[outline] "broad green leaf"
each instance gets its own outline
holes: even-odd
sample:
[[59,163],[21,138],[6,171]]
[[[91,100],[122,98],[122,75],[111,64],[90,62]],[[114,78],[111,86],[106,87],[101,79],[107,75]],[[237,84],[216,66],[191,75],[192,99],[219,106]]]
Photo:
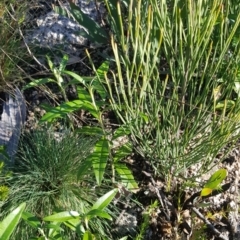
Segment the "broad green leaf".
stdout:
[[139,115],[145,122],[146,123],[148,124],[149,122],[149,117],[145,114],[140,112]]
[[234,89],[238,96],[239,99],[240,95],[240,82],[236,82],[234,83],[235,85]]
[[98,136],[102,136],[103,135],[103,131],[102,128],[98,127],[90,126],[85,126],[81,128],[76,130],[76,132],[88,135]]
[[62,223],[60,222],[51,222],[51,223],[46,225],[46,228],[50,229],[49,230],[48,234],[50,238],[51,237],[54,237],[54,239],[60,239],[56,237],[59,235],[59,232],[64,232],[64,229],[60,227]]
[[95,21],[90,18],[87,14],[83,13],[81,9],[77,6],[69,1],[70,7],[70,12],[77,22],[86,29],[87,29],[89,40],[90,40],[94,42],[105,44],[108,43],[109,36],[108,35],[102,27]]
[[119,161],[120,160],[121,160],[127,156],[132,153],[132,147],[130,143],[127,143],[125,144],[119,148],[117,150],[114,154],[114,158],[113,158],[115,163]]
[[75,73],[70,71],[65,70],[62,72],[74,78],[76,81],[72,82],[75,83],[80,83],[84,85],[85,86],[86,86],[86,82],[83,77],[82,77]]
[[[40,122],[50,122],[57,118],[60,118],[66,115],[67,114],[71,113],[80,109],[80,108],[88,111],[96,118],[98,118],[98,113],[97,111],[91,102],[86,101],[82,100],[73,100],[75,101],[71,101],[63,103],[59,106],[58,107],[48,108],[48,110],[46,114],[40,119]],[[87,99],[87,97],[85,94],[85,99]],[[83,98],[84,98],[84,96],[80,96]]]
[[[50,238],[49,236],[49,240],[64,240],[63,236],[62,235],[64,234],[60,233],[55,233],[53,237]],[[44,240],[46,240],[45,238]]]
[[0,239],[4,240],[8,240],[10,237],[12,233],[16,227],[18,223],[21,218],[23,212],[26,206],[26,203],[22,203],[8,215],[4,218],[2,222],[0,222]]
[[[108,4],[110,12],[108,12],[111,17],[110,19],[111,23],[111,25],[114,25],[113,29],[115,30],[114,34],[117,36],[121,36],[122,33],[121,32],[122,27],[121,20],[120,21],[117,5],[120,2],[113,0],[109,0],[105,2],[109,3]],[[120,3],[124,2],[126,1],[123,1]]]
[[68,55],[64,54],[63,58],[61,60],[59,67],[59,71],[62,72],[64,71],[67,65],[67,63],[69,59]]
[[34,80],[23,87],[23,90],[29,89],[30,88],[35,87],[51,82],[57,82],[53,79],[49,78],[42,78],[40,79]]
[[79,219],[70,219],[72,220],[65,221],[64,224],[65,225],[71,229],[72,231],[76,231],[76,227],[79,225],[80,221]]
[[215,108],[217,110],[225,109],[226,108],[228,110],[235,106],[235,102],[232,100],[224,100],[226,101],[222,101],[218,102]]
[[51,110],[52,110],[53,107],[49,104],[45,103],[41,103],[43,104],[40,104],[41,108],[42,108],[47,112]]
[[47,227],[46,228],[51,230],[51,229],[55,231],[64,231],[64,229],[59,226],[63,223],[61,222],[53,222],[51,223],[46,225],[43,227]]
[[77,87],[77,91],[79,100],[86,102],[90,102],[91,104],[92,100],[90,94],[84,89],[81,87]]
[[70,18],[69,14],[68,13],[64,8],[57,6],[55,6],[54,4],[53,9],[57,14]]
[[99,116],[98,111],[98,107],[99,107],[97,103],[98,102],[95,102],[96,106],[95,107],[92,103],[92,100],[90,95],[86,90],[81,87],[79,87],[77,88],[78,96],[79,100],[82,101],[82,109],[89,111],[95,118],[98,118]]
[[40,221],[37,217],[32,214],[28,212],[25,212],[25,210],[22,214],[22,219],[25,219],[23,220],[32,227],[34,228],[38,228],[41,227],[41,223]]
[[[71,71],[64,70],[63,73],[68,75],[72,77],[74,79],[70,80],[70,85],[71,84],[76,84],[80,83],[84,85],[82,86],[88,87],[89,85],[95,77],[80,76],[77,74]],[[67,84],[68,86],[69,84],[69,83]]]
[[83,224],[79,224],[76,228],[76,232],[77,234],[82,235],[86,232],[85,228]]
[[101,82],[98,81],[100,80],[96,77],[95,77],[92,82],[92,86],[95,91],[100,95],[102,100],[105,101],[108,95],[106,91]]
[[89,111],[89,113],[91,113],[94,117],[98,119],[99,118],[98,109],[97,110],[91,102],[84,101],[82,102],[82,106],[81,110],[82,109]]
[[57,118],[65,116],[67,114],[80,109],[82,106],[82,101],[78,100],[73,100],[75,101],[72,101],[64,103],[57,107],[51,108],[49,110],[40,120],[40,122],[44,122],[47,121],[49,122]]
[[92,232],[86,231],[83,236],[83,240],[93,240],[94,238],[92,234],[90,233]]
[[125,164],[121,163],[116,163],[115,166],[115,168],[121,179],[121,181],[125,187],[129,190],[134,192],[137,188],[138,190],[138,185],[135,180],[133,175],[132,174],[132,173]]
[[226,169],[220,169],[214,173],[207,182],[204,186],[204,188],[209,188],[213,190],[218,188],[219,186],[226,177],[228,172],[227,171]]
[[80,214],[78,212],[74,211],[66,211],[58,213],[57,213],[46,217],[42,219],[45,221],[51,221],[62,222],[67,221],[73,219],[79,218]]
[[92,207],[91,210],[95,209],[102,210],[107,206],[109,205],[109,204],[113,199],[117,193],[118,191],[118,189],[114,189],[110,191],[98,199]]
[[96,180],[98,185],[100,185],[102,181],[109,155],[109,149],[108,140],[103,136],[96,144],[92,153],[87,159],[88,162],[90,160],[92,163],[93,168]]
[[101,65],[97,70],[98,79],[97,77],[93,80],[93,84],[94,88],[101,97],[103,101],[104,100],[106,99],[108,95],[104,87],[103,88],[103,83],[100,81],[105,80],[105,75],[108,71],[109,67],[109,63],[110,62],[106,61],[101,64]]
[[[5,151],[6,147],[5,145],[0,145],[0,153],[3,154],[7,154],[5,153],[6,149]],[[2,171],[4,166],[4,162],[2,161],[0,161],[0,174]]]
[[105,79],[105,73],[107,73],[109,69],[109,61],[104,61],[106,62],[103,62],[97,70],[97,74],[100,79]]
[[49,56],[47,55],[46,54],[47,61],[50,69],[53,73],[54,65]]
[[126,136],[126,135],[130,134],[130,130],[129,126],[123,125],[121,126],[115,131],[112,139],[114,140],[120,137]]
[[122,237],[121,239],[118,240],[127,240],[128,238],[128,236],[124,236],[126,237]]
[[211,194],[213,190],[214,189],[208,188],[203,188],[200,195],[203,196],[207,196]]
[[86,215],[88,218],[89,219],[93,218],[94,217],[98,217],[105,218],[111,220],[112,220],[112,217],[106,212],[102,210],[96,209],[92,209],[94,210],[90,210]]

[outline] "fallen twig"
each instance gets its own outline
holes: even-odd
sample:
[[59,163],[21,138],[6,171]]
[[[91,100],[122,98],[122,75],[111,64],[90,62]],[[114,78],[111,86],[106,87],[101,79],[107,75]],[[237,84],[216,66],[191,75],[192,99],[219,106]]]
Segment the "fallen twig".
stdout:
[[211,221],[209,221],[194,207],[191,208],[192,210],[197,216],[199,218],[208,226],[206,227],[209,227],[214,234],[218,236],[217,237],[223,240],[229,240],[229,238],[223,235],[222,234],[222,233],[217,230],[210,222]]
[[177,216],[176,211],[174,207],[168,200],[162,191],[158,189],[157,185],[151,174],[144,171],[142,171],[145,176],[149,177],[151,181],[154,188],[156,194],[162,207],[162,210],[165,216],[167,221],[170,221],[171,217],[170,218],[170,213],[169,208],[171,211],[175,216],[175,217]]
[[44,68],[46,70],[48,70],[43,64],[39,62],[39,61],[34,55],[30,49],[26,41],[25,40],[24,36],[20,28],[20,26],[18,29],[21,36],[24,44],[29,54],[37,63],[38,64]]

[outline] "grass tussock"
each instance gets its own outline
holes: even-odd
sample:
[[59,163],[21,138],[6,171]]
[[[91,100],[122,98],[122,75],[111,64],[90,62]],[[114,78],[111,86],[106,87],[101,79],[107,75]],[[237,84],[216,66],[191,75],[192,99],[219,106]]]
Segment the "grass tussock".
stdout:
[[236,41],[239,34],[240,17],[239,6],[229,1],[218,0],[214,1],[168,1],[144,0],[136,2],[132,0],[128,2],[128,9],[132,9],[126,14],[124,5],[118,4],[116,8],[112,7],[113,2],[105,1],[108,8],[110,22],[114,28],[111,43],[116,63],[117,70],[112,72],[112,76],[106,79],[111,98],[111,105],[121,122],[129,126],[134,144],[137,151],[151,162],[156,174],[161,176],[167,180],[175,176],[185,175],[187,168],[198,165],[197,175],[207,171],[212,167],[215,156],[222,148],[235,139],[238,130],[239,100],[236,93],[236,85],[239,81],[240,53],[240,45]]
[[[65,211],[66,209],[84,212],[84,209],[89,209],[100,194],[94,188],[94,177],[91,173],[81,177],[81,181],[77,179],[77,172],[82,166],[84,160],[92,150],[95,140],[71,133],[67,132],[58,137],[54,135],[51,131],[36,131],[33,133],[24,135],[19,147],[19,152],[16,158],[16,164],[11,177],[6,177],[5,182],[10,188],[8,197],[1,209],[2,217],[10,211],[16,206],[23,202],[27,203],[26,211],[30,212],[40,219],[44,217],[52,214],[56,211]],[[13,236],[24,237],[18,239],[25,239],[36,234],[36,230],[29,227],[26,223],[22,222],[16,230]],[[104,236],[104,231],[100,230],[104,228],[104,223],[97,220],[90,223],[90,227]],[[76,235],[68,230],[69,236],[73,240]]]

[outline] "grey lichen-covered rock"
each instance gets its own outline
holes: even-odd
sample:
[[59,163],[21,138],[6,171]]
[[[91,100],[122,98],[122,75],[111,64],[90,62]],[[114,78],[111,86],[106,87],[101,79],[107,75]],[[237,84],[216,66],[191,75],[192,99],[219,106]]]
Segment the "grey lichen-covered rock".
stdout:
[[[77,55],[77,47],[87,44],[87,38],[83,37],[85,29],[73,20],[55,13],[53,10],[49,12],[47,8],[46,13],[42,13],[41,16],[37,17],[34,21],[38,24],[36,28],[28,30],[28,31],[25,37],[28,44],[38,45],[39,47],[48,48],[52,50],[59,49],[70,55]],[[82,9],[81,10],[91,18],[96,21],[97,21],[99,13],[96,6],[96,1],[90,0],[75,0],[75,4]],[[59,1],[64,8],[69,9],[68,3],[63,3],[63,1]]]
[[25,100],[21,92],[17,87],[12,93],[13,94],[8,94],[7,99],[3,104],[3,110],[1,115],[0,126],[0,146],[6,146],[7,155],[9,156],[9,160],[3,155],[0,154],[0,160],[3,160],[8,166],[12,166],[14,162],[14,156],[17,150],[21,129],[25,121],[26,115],[26,107]]

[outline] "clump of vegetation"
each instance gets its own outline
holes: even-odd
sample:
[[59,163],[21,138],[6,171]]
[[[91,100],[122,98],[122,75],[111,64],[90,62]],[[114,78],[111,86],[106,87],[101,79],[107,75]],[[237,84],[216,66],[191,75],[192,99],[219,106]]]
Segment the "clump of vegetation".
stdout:
[[[9,239],[17,226],[21,218],[34,229],[38,230],[38,234],[30,239],[50,239],[54,240],[65,239],[66,235],[68,235],[63,227],[64,226],[68,227],[67,229],[79,234],[77,238],[81,237],[81,239],[89,240],[94,239],[102,239],[103,235],[99,229],[96,233],[92,233],[90,225],[95,221],[94,218],[98,217],[104,219],[112,220],[111,216],[107,213],[106,208],[111,202],[118,192],[118,189],[112,189],[99,198],[92,206],[90,209],[84,209],[80,212],[71,210],[72,211],[65,211],[56,213],[45,217],[41,220],[32,214],[26,211],[26,203],[22,203],[16,208],[11,211],[0,223],[0,238],[5,240]],[[29,235],[23,235],[24,239]],[[71,239],[75,239],[72,235]],[[27,231],[24,232],[27,234]],[[20,237],[19,235],[16,237]]]
[[[96,70],[88,50],[86,53],[95,75],[91,77],[86,76],[82,77],[77,73],[66,69],[68,57],[64,56],[57,67],[48,56],[48,64],[54,78],[44,77],[30,82],[24,89],[39,87],[51,83],[57,84],[58,88],[63,96],[63,101],[54,107],[44,105],[46,112],[39,123],[53,124],[59,118],[67,116],[72,128],[75,111],[84,110],[90,116],[94,123],[77,130],[78,134],[68,131],[63,132],[57,139],[52,131],[36,130],[31,134],[23,136],[12,175],[4,180],[9,193],[2,188],[5,200],[1,210],[3,218],[17,206],[20,214],[24,208],[39,219],[56,224],[59,232],[62,230],[56,221],[81,219],[85,228],[78,229],[83,239],[92,239],[92,232],[98,239],[110,237],[108,222],[99,219],[95,216],[110,219],[109,215],[101,210],[114,198],[116,191],[111,192],[111,197],[102,205],[95,199],[104,193],[105,182],[121,186],[126,195],[138,187],[131,170],[131,164],[125,162],[126,157],[134,151],[141,155],[153,172],[146,175],[151,178],[153,187],[158,200],[151,204],[143,219],[137,239],[141,239],[145,236],[151,216],[160,202],[162,212],[171,206],[173,210],[176,206],[164,198],[164,194],[154,182],[154,178],[159,177],[165,181],[166,189],[169,193],[176,178],[189,183],[194,184],[196,178],[207,172],[222,159],[216,160],[216,156],[227,144],[230,149],[239,136],[240,90],[240,43],[239,39],[240,27],[240,5],[228,0],[217,0],[213,1],[199,0],[195,1],[187,0],[132,0],[126,1],[104,0],[107,11],[106,21],[112,33],[110,37],[105,29],[91,19],[69,0],[70,10],[55,6],[55,11],[65,16],[70,16],[87,30],[86,36],[92,41],[102,44],[109,44],[114,56],[105,61]],[[15,30],[23,17],[11,22],[5,20],[11,17],[12,5],[18,3],[9,0],[9,5],[0,5],[2,19],[0,33],[4,36],[0,42],[0,80],[8,81],[17,61],[12,61],[14,50],[19,46],[18,38],[15,38]],[[187,219],[194,212],[199,219],[204,219],[194,204],[196,198],[204,199],[221,193],[228,190],[231,183],[221,185],[227,176],[227,170],[221,169],[212,174],[206,183],[200,183],[202,190],[195,193],[185,201],[178,201],[177,212],[188,210]],[[12,236],[25,239],[37,235],[42,222],[35,224],[34,229],[21,221]],[[108,111],[113,111],[119,121],[120,128],[106,130],[105,115]],[[76,92],[76,99],[69,101],[66,89],[72,84]],[[128,140],[115,150],[112,143],[120,137]],[[78,237],[75,226],[70,225],[73,232],[66,231],[66,236],[73,239]],[[174,227],[168,214],[166,226],[170,229]],[[94,214],[94,221],[87,222]],[[84,137],[80,132],[89,135]],[[25,221],[28,216],[23,214]],[[26,201],[26,206],[20,204]],[[182,217],[176,216],[177,221]],[[209,221],[204,222],[209,225]]]
[[[84,163],[85,158],[89,155],[97,138],[87,138],[81,135],[72,133],[68,131],[64,132],[57,137],[50,131],[36,130],[30,134],[25,134],[19,146],[19,151],[16,157],[16,164],[13,170],[12,176],[5,180],[10,188],[8,197],[4,205],[1,210],[3,216],[21,203],[26,202],[26,211],[30,212],[41,219],[45,216],[53,214],[56,211],[71,209],[82,212],[85,209],[90,209],[91,206],[101,192],[94,188],[94,176],[89,172],[83,176],[76,176]],[[22,222],[16,230],[13,236],[22,237],[31,236],[38,230],[34,230]],[[89,224],[91,229],[100,233],[104,236],[104,220],[96,221],[95,224]],[[74,237],[74,234],[70,236]]]
[[[240,62],[239,57],[240,45],[236,43],[235,34],[239,31],[240,15],[229,1],[216,1],[212,2],[204,1],[167,1],[143,0],[138,2],[132,1],[125,3],[131,11],[124,15],[124,4],[117,3],[114,9],[109,5],[108,9],[111,23],[114,28],[111,43],[117,67],[117,71],[112,71],[112,75],[106,78],[112,107],[122,123],[129,125],[135,150],[150,161],[156,175],[164,177],[170,186],[173,175],[178,177],[185,175],[189,167],[199,165],[196,175],[208,171],[213,165],[214,156],[225,146],[236,139],[236,132],[239,127],[239,103],[240,99],[236,97],[234,85],[239,81],[239,72]],[[235,102],[231,105],[229,104],[231,100]]]

